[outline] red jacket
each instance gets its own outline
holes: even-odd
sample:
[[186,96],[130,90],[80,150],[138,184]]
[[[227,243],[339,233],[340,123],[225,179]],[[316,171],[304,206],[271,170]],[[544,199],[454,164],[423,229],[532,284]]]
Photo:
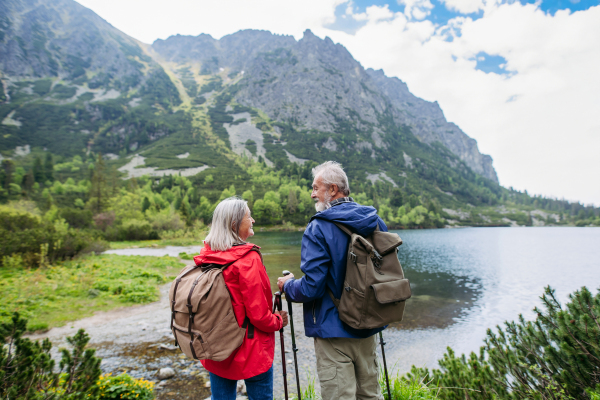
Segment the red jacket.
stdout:
[[272,313],[273,303],[270,282],[260,256],[257,252],[251,251],[253,247],[260,248],[250,243],[233,247],[229,250],[221,252],[213,251],[207,243],[199,255],[194,257],[196,265],[211,263],[218,264],[225,264],[236,261],[223,271],[223,276],[230,293],[234,312],[238,323],[241,328],[246,316],[254,326],[254,338],[250,339],[246,336],[241,346],[237,349],[225,361],[201,360],[202,365],[209,371],[221,377],[234,380],[246,379],[266,372],[272,365],[274,357],[275,337],[274,332],[282,328],[282,320],[280,316]]

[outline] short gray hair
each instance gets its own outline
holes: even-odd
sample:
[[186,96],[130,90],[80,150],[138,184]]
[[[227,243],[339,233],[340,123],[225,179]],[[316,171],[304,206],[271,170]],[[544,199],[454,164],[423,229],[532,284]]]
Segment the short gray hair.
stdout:
[[314,178],[320,177],[323,183],[329,186],[333,184],[337,185],[338,189],[346,196],[350,195],[350,190],[347,176],[340,164],[334,161],[327,161],[317,166],[312,169],[312,174]]
[[243,242],[239,236],[239,230],[240,224],[250,210],[245,200],[234,196],[221,201],[214,210],[212,222],[209,233],[205,239],[205,243],[208,243],[213,251],[226,251],[233,247],[234,244]]

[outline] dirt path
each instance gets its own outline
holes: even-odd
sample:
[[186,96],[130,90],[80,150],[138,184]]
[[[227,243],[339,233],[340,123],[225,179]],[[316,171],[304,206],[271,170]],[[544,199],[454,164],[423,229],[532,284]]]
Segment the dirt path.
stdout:
[[[164,387],[157,391],[158,400],[185,399],[204,399],[210,395],[210,390],[204,387],[208,375],[199,362],[187,360],[178,349],[173,349],[173,338],[169,328],[170,316],[168,297],[169,283],[160,288],[161,300],[150,304],[97,313],[93,316],[76,321],[40,334],[28,335],[33,340],[48,338],[54,343],[53,354],[58,359],[58,348],[67,346],[65,338],[74,334],[80,329],[85,329],[90,336],[90,347],[97,349],[97,355],[102,358],[101,367],[104,373],[116,374],[126,372],[135,377],[141,377],[158,382],[157,374],[160,368],[169,367],[174,369],[176,373],[175,378],[166,382]],[[309,376],[316,377],[316,370],[312,340],[304,336],[301,305],[294,305],[294,317],[297,339],[299,366],[303,386],[307,384]],[[283,383],[279,334],[277,331],[274,364],[274,391],[276,397],[283,398]],[[293,363],[286,363],[288,375],[288,384],[290,392],[295,392],[295,379]],[[291,340],[288,327],[284,331],[285,339],[286,360],[293,360]]]

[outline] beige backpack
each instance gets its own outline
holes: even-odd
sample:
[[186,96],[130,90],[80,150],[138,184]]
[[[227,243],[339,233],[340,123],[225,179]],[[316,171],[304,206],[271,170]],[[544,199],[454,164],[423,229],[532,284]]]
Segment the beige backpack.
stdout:
[[171,286],[169,296],[171,307],[171,327],[176,343],[187,356],[197,360],[208,359],[216,361],[222,361],[229,357],[235,349],[241,346],[244,339],[246,328],[248,328],[248,338],[253,338],[254,328],[246,316],[242,328],[238,324],[233,309],[230,294],[225,283],[222,272],[234,262],[223,265],[211,264],[188,266],[181,271]]
[[348,249],[346,273],[341,299],[336,299],[330,290],[329,294],[338,309],[340,319],[351,327],[357,329],[370,329],[379,328],[394,322],[402,321],[406,301],[411,296],[410,282],[404,276],[397,254],[398,247],[403,243],[398,234],[380,231],[378,226],[371,236],[365,238],[352,232],[344,225],[335,223],[339,228],[351,237]]

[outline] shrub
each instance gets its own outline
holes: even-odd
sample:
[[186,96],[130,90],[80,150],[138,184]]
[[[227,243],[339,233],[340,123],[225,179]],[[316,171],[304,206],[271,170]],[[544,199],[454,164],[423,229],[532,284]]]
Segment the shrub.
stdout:
[[98,390],[96,383],[101,373],[99,365],[101,360],[95,357],[95,349],[85,349],[90,337],[81,329],[73,337],[67,337],[67,343],[72,347],[71,351],[64,349],[60,350],[61,358],[59,369],[55,372],[55,363],[51,356],[52,343],[47,339],[35,342],[22,336],[26,329],[27,320],[21,318],[18,313],[14,313],[9,321],[0,324],[0,392],[0,398],[7,400],[28,399],[57,399],[82,400],[96,397]]
[[157,232],[153,230],[152,225],[147,221],[143,220],[131,219],[127,219],[129,220],[124,220],[121,226],[119,234],[119,240],[140,240],[157,239],[159,238]]
[[480,348],[480,354],[471,353],[468,358],[464,355],[457,358],[451,348],[438,363],[441,369],[430,371],[426,368],[412,368],[408,379],[429,379],[445,389],[440,392],[440,397],[446,399],[465,399],[465,389],[474,391],[469,393],[470,399],[488,399],[493,397],[523,399],[543,399],[566,398],[589,399],[600,384],[600,302],[600,290],[595,297],[584,287],[569,296],[570,301],[564,307],[556,300],[553,289],[547,287],[542,298],[545,310],[535,309],[537,316],[536,321],[525,321],[521,315],[518,322],[507,322],[504,330],[498,327],[497,334],[488,329],[485,345]]
[[100,377],[98,382],[99,392],[99,397],[108,400],[150,400],[154,398],[154,383],[143,379],[134,379],[129,374],[124,373],[117,376],[113,376],[110,374],[104,375]]

